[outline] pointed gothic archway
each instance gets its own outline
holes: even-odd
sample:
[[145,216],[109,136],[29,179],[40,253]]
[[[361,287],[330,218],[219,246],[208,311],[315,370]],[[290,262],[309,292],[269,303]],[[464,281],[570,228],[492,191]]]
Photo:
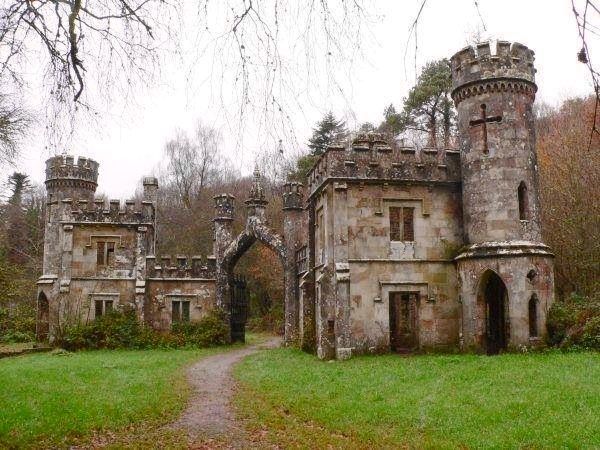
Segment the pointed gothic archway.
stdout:
[[494,355],[499,353],[507,347],[509,335],[508,326],[508,292],[505,284],[500,276],[494,270],[487,270],[480,279],[479,292],[479,301],[484,310],[485,326],[485,344],[487,355]]
[[295,290],[294,279],[289,275],[295,273],[295,266],[288,256],[283,238],[268,227],[266,219],[265,210],[267,203],[260,181],[260,173],[255,169],[253,183],[246,205],[248,214],[245,229],[233,239],[232,232],[232,226],[234,206],[234,196],[223,194],[215,197],[215,206],[217,213],[215,220],[216,291],[217,305],[229,314],[230,324],[232,331],[232,340],[240,340],[238,318],[233,313],[239,311],[235,291],[232,287],[235,265],[244,254],[256,241],[261,242],[277,254],[282,264],[284,271],[284,303],[285,339],[288,343],[294,340],[297,326],[297,313],[295,306]]

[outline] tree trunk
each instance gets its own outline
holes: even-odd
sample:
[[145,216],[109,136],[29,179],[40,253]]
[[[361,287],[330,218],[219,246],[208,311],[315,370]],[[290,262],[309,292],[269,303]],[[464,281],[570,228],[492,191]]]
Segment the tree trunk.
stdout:
[[437,124],[435,114],[434,112],[433,114],[429,116],[428,124],[429,130],[429,146],[434,148],[437,147]]

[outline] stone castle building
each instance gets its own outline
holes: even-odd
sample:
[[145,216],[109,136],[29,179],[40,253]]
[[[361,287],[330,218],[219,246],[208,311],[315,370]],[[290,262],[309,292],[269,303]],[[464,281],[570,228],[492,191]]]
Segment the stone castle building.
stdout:
[[533,107],[536,90],[533,52],[519,43],[498,42],[494,53],[487,43],[461,50],[451,58],[453,97],[458,113],[459,149],[409,148],[387,141],[379,134],[357,135],[347,143],[331,145],[310,171],[306,188],[298,183],[285,183],[283,237],[270,230],[265,217],[265,200],[258,173],[246,204],[248,215],[245,229],[238,237],[232,234],[235,197],[225,194],[215,197],[214,253],[206,258],[157,259],[154,251],[156,179],[145,178],[143,202],[94,202],[98,164],[90,160],[56,156],[47,162],[48,216],[45,241],[44,273],[39,282],[39,328],[43,337],[69,313],[89,320],[117,305],[130,304],[146,324],[167,331],[174,320],[196,320],[216,306],[231,315],[232,338],[243,336],[243,297],[233,281],[236,261],[257,240],[267,245],[279,255],[285,272],[285,339],[315,351],[320,358],[346,358],[356,353],[461,347],[495,354],[507,348],[535,345],[545,334],[546,314],[553,300],[553,255],[541,238]]

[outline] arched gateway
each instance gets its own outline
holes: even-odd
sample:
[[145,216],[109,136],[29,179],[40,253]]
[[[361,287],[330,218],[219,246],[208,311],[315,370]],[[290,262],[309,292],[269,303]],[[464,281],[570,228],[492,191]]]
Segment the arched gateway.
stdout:
[[232,328],[232,339],[237,340],[234,321],[237,320],[231,312],[237,310],[235,302],[238,301],[232,289],[235,265],[243,254],[257,241],[261,242],[274,251],[278,256],[284,269],[284,288],[285,340],[287,344],[297,340],[298,320],[298,308],[296,300],[296,268],[294,258],[288,254],[284,238],[273,231],[268,227],[265,213],[265,208],[268,202],[265,198],[264,191],[260,182],[260,173],[255,169],[253,184],[246,202],[247,216],[245,229],[234,238],[232,225],[234,213],[234,196],[227,194],[221,194],[214,197],[216,214],[214,219],[215,227],[216,288],[216,304],[229,314]]

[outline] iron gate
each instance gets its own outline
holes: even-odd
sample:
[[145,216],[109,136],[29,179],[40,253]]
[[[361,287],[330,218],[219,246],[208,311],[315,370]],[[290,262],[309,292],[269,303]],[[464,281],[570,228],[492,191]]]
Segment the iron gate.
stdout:
[[230,284],[231,300],[231,338],[232,342],[245,342],[245,327],[247,319],[248,302],[248,298],[246,290],[246,282],[245,278],[238,276],[234,276]]

